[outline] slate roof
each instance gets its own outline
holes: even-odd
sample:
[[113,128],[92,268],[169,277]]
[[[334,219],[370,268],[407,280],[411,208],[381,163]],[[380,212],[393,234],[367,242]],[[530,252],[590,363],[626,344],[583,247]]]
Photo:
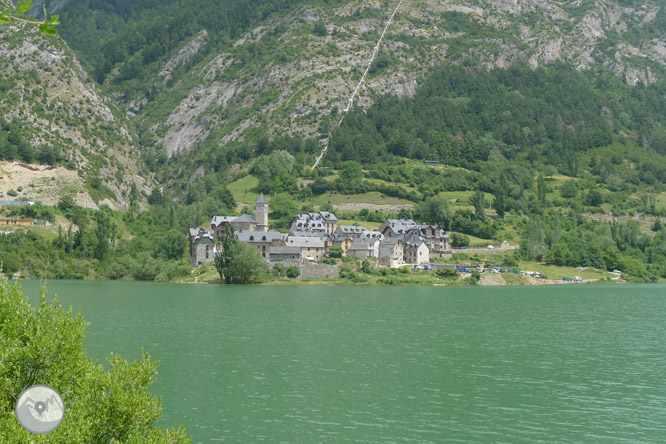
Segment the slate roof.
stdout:
[[399,237],[395,237],[391,238],[386,238],[382,241],[380,245],[394,245],[400,242],[404,243],[404,242],[403,238]]
[[211,222],[212,226],[216,227],[222,223],[222,222],[226,222],[230,223],[234,221],[239,217],[237,216],[214,216]]
[[271,255],[288,254],[300,255],[301,252],[299,247],[287,246],[278,246],[280,247],[275,247],[271,249],[270,253]]
[[414,250],[419,248],[421,244],[424,244],[424,242],[419,236],[413,235],[411,236],[405,236],[404,243],[405,241],[405,249],[410,250]]
[[367,243],[363,242],[356,242],[352,244],[351,245],[348,250],[361,250],[363,251],[371,249]]
[[295,231],[290,234],[290,235],[296,237],[307,237],[320,239],[328,235],[327,234],[327,233],[319,231],[318,232],[304,231]]
[[330,221],[337,221],[337,219],[335,215],[331,212],[323,211],[318,213],[324,219]]
[[256,219],[254,215],[245,214],[238,217],[234,220],[233,221],[234,223],[247,222],[251,223],[256,222]]
[[192,242],[195,243],[200,240],[203,239],[207,238],[211,240],[212,241],[214,241],[212,233],[208,229],[202,228],[190,228],[189,231]]
[[319,239],[311,237],[298,237],[289,235],[285,238],[285,242],[287,246],[291,246],[303,248],[303,247],[320,248],[324,248],[324,243]]
[[418,225],[414,221],[410,219],[387,219],[388,225],[394,232],[400,234],[404,234],[413,229],[418,229]]
[[360,235],[359,240],[363,241],[367,241],[374,242],[377,240],[381,241],[385,238],[383,234],[376,231],[373,231],[367,230]]
[[360,226],[348,225],[340,225],[336,228],[339,230],[343,233],[346,234],[360,234],[365,232],[368,231],[365,227]]
[[239,231],[235,233],[237,238],[241,242],[249,243],[256,242],[272,242],[283,238],[284,234],[279,232],[273,231],[255,231],[247,230],[245,231]]
[[268,203],[263,193],[260,193],[260,194],[255,203],[258,204],[268,204]]

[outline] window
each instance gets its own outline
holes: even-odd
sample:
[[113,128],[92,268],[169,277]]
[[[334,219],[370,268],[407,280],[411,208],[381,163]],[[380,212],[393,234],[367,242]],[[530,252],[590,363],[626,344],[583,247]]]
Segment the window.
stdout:
[[265,251],[266,250],[266,246],[264,244],[262,247],[262,251]]
[[266,240],[266,236],[263,236],[262,239],[264,242]]
[[250,236],[249,240],[252,241],[254,240],[254,236]]

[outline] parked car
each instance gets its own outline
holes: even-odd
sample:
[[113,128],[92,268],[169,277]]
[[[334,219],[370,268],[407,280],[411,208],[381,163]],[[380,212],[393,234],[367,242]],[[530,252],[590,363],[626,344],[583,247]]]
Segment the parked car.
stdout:
[[573,280],[576,281],[581,282],[579,281],[583,281],[582,277],[578,276],[574,276]]
[[561,279],[564,281],[568,281],[566,282],[573,281],[573,279],[571,277],[565,276]]

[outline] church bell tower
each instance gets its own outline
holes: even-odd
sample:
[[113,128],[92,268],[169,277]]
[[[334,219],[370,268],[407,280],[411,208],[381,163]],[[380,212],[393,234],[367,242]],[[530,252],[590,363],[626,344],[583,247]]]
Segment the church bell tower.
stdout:
[[255,203],[255,209],[256,231],[268,231],[268,216],[269,208],[268,203],[263,193],[261,193]]

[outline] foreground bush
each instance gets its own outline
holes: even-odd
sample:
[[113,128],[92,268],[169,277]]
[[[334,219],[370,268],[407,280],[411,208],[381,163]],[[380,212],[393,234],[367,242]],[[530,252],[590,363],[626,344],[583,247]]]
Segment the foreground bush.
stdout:
[[[157,374],[157,363],[144,351],[140,361],[128,362],[113,354],[108,359],[110,369],[106,372],[101,365],[88,357],[83,346],[86,324],[81,314],[74,316],[71,311],[64,312],[55,297],[48,300],[43,289],[39,309],[32,308],[19,285],[11,285],[5,280],[0,280],[0,443],[25,443],[30,442],[51,443],[161,443],[178,444],[191,442],[182,428],[167,430],[157,428],[154,423],[161,415],[161,404],[159,398],[149,392],[148,388],[154,381]],[[61,425],[53,432],[37,437],[24,430],[17,421],[14,412],[15,402],[23,389],[34,384],[46,384],[59,391],[65,402],[66,415]]]

